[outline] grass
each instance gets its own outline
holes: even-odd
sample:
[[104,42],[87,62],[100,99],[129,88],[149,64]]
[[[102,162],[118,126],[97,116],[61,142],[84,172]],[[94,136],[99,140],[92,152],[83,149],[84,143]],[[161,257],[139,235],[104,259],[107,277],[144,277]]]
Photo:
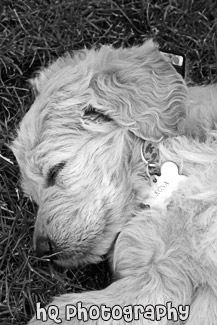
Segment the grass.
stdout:
[[63,270],[35,257],[32,248],[32,237],[35,217],[37,209],[29,199],[24,198],[19,186],[19,170],[14,157],[7,146],[15,134],[18,123],[33,101],[33,95],[27,81],[40,66],[46,65],[52,60],[65,52],[95,45],[106,44],[111,44],[115,46],[129,46],[142,43],[147,37],[154,37],[163,49],[184,53],[187,58],[187,80],[192,83],[203,84],[217,81],[217,14],[217,5],[216,0],[158,0],[119,0],[113,1],[61,0],[2,0],[0,11],[0,204],[1,208],[0,229],[0,324],[8,325],[13,324],[17,325],[26,324],[33,314],[36,301],[41,301],[44,305],[55,295],[65,292],[74,292],[96,288],[102,288],[110,282],[110,276],[106,262],[98,266],[91,266],[74,270]]

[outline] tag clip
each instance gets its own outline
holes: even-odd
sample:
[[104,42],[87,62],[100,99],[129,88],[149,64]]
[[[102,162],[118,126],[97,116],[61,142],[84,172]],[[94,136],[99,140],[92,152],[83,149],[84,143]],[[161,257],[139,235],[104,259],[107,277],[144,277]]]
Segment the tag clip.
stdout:
[[154,173],[152,174],[151,175],[149,169],[152,168],[158,168],[160,171],[160,167],[159,164],[151,163],[147,160],[145,158],[143,152],[143,144],[141,147],[141,157],[144,163],[145,163],[146,169],[146,173],[149,178],[155,183],[157,182],[157,180]]

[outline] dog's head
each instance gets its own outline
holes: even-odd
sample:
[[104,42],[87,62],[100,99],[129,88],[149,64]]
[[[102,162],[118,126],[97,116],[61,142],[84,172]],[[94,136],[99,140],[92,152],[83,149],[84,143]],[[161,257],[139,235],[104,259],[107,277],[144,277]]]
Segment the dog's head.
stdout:
[[100,261],[100,256],[106,253],[123,225],[132,216],[137,196],[135,165],[140,163],[139,147],[144,138],[156,141],[163,136],[179,134],[178,125],[185,116],[186,108],[187,88],[182,78],[175,70],[170,63],[166,62],[152,41],[148,41],[143,46],[126,49],[114,49],[107,45],[98,50],[85,50],[59,59],[47,68],[41,71],[32,82],[37,96],[32,106],[23,119],[12,148],[21,169],[23,191],[38,204],[39,208],[35,225],[34,244],[39,253],[56,253],[61,265],[75,265]]

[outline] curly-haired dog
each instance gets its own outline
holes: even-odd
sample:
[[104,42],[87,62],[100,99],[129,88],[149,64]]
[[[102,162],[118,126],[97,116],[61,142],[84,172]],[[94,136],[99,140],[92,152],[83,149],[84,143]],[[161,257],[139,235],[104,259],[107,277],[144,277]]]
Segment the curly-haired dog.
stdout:
[[[126,49],[114,49],[110,47],[103,47],[99,50],[80,51],[73,56],[68,55],[58,60],[38,75],[32,82],[37,94],[36,100],[21,123],[19,132],[12,148],[21,167],[23,190],[34,199],[39,206],[34,235],[34,247],[39,254],[54,253],[57,263],[67,266],[98,262],[103,254],[107,253],[119,233],[113,256],[114,271],[119,279],[103,291],[61,296],[52,302],[60,308],[60,317],[65,325],[65,305],[82,301],[84,307],[104,304],[109,307],[116,305],[159,305],[171,301],[174,306],[191,304],[191,312],[187,324],[213,324],[217,322],[215,260],[215,183],[217,151],[214,131],[207,135],[206,130],[215,127],[217,95],[216,86],[188,88],[182,78],[164,58],[152,42],[148,41],[143,46]],[[151,178],[147,177],[141,154],[141,146],[146,140],[157,143],[163,139],[159,145],[159,163],[174,161],[186,177],[164,208],[149,201],[153,184]],[[142,317],[136,324],[154,324],[154,322]],[[111,319],[105,323],[125,324],[124,318],[115,321]],[[88,320],[92,324],[103,324],[104,320]],[[150,210],[144,210],[144,204],[151,203]],[[167,318],[163,317],[160,324],[167,324]],[[69,322],[75,324],[79,321],[74,318]],[[53,324],[53,320],[48,320],[47,324]],[[30,324],[41,323],[33,320]]]

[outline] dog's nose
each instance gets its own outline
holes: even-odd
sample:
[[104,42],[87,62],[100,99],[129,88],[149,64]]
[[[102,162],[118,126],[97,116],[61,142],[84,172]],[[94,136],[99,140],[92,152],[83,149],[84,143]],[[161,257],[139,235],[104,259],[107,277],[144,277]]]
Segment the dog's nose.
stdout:
[[35,239],[34,247],[36,254],[38,257],[42,257],[46,255],[51,255],[53,251],[53,249],[51,241],[46,237],[41,236],[37,236]]

